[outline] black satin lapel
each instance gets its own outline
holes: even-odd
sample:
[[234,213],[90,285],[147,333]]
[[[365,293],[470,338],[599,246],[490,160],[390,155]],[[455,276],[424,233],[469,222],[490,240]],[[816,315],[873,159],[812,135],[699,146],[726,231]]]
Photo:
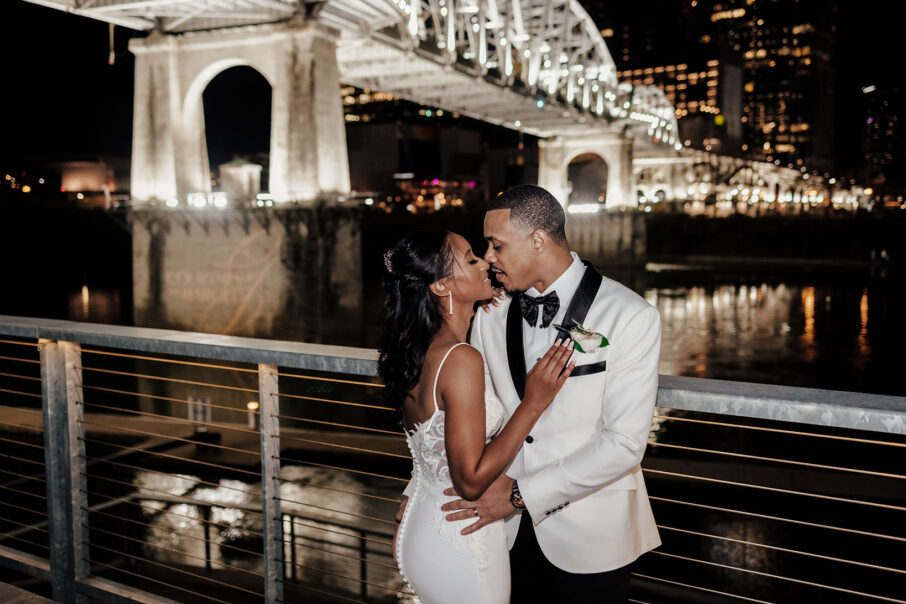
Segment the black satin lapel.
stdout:
[[520,398],[524,396],[525,391],[526,375],[523,340],[522,317],[518,300],[513,299],[510,304],[507,317],[506,334],[507,353],[508,365],[515,388]]
[[590,262],[582,260],[586,267],[585,272],[565,314],[562,325],[567,328],[571,327],[576,323],[583,324],[591,305],[596,296],[603,279],[602,275],[598,272]]

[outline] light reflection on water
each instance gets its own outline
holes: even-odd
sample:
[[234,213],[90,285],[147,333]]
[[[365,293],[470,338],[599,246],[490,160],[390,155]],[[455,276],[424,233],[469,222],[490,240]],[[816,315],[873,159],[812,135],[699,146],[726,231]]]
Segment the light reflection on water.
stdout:
[[898,311],[906,301],[902,288],[849,275],[848,279],[771,283],[764,282],[675,285],[645,288],[642,295],[660,311],[662,327],[660,374],[900,395],[904,394],[896,350],[906,331],[903,315]]
[[[284,515],[285,571],[287,579],[322,587],[330,591],[358,593],[361,573],[359,557],[363,543],[368,550],[367,582],[387,586],[390,590],[369,587],[373,599],[383,601],[414,602],[411,598],[393,593],[406,587],[395,566],[389,545],[395,527],[380,519],[392,519],[397,504],[391,500],[398,498],[402,487],[384,482],[372,482],[334,470],[285,465],[281,470],[281,511]],[[212,526],[210,560],[214,568],[233,567],[261,574],[263,569],[261,556],[244,553],[241,549],[259,551],[262,528],[260,509],[259,484],[220,479],[217,489],[189,475],[169,476],[154,472],[138,472],[134,480],[141,494],[144,514],[151,519],[143,554],[156,562],[205,568],[204,523],[200,506],[189,503],[166,503],[158,500],[165,494],[211,502],[211,521],[221,526]],[[295,538],[295,559],[288,544]]]

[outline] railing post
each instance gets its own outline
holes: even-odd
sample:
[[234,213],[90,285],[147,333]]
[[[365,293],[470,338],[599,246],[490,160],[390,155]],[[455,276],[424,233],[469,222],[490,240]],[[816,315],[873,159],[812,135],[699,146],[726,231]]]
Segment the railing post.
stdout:
[[367,560],[367,544],[365,530],[359,530],[359,554],[360,560],[359,564],[360,578],[360,596],[363,601],[368,601],[368,591]]
[[278,377],[276,365],[259,364],[259,419],[261,446],[263,532],[264,540],[264,584],[265,601],[269,604],[282,603],[284,573],[282,516],[280,507],[280,461]]
[[86,597],[77,593],[76,580],[88,576],[90,570],[86,554],[87,532],[87,510],[85,504],[86,479],[82,391],[81,352],[78,343],[43,340],[39,341],[41,370],[47,497],[47,505],[52,591],[53,599],[59,602],[80,604],[87,601]]

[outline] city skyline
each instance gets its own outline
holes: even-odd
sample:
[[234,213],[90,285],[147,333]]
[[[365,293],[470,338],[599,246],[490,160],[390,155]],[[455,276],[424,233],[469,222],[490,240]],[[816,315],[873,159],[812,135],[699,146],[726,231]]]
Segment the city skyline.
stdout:
[[[33,158],[48,159],[103,155],[128,156],[131,151],[132,75],[133,59],[127,48],[128,39],[145,34],[122,28],[115,29],[113,64],[108,64],[108,33],[106,24],[17,1],[9,8],[11,16],[3,21],[3,52],[6,73],[18,74],[15,95],[7,98],[8,114],[18,116],[13,120],[7,119],[3,158],[6,163]],[[870,48],[897,50],[886,35],[872,35],[863,31],[860,40],[851,36],[859,21],[851,19],[852,6],[842,6],[840,22],[845,22],[839,33],[839,52],[850,59],[838,61],[837,114],[833,121],[837,144],[833,168],[858,177],[869,162],[863,161],[865,99],[860,97],[862,88],[874,85],[880,96],[887,89],[901,87],[902,76],[878,62],[864,64],[860,61],[870,54]],[[247,120],[232,120],[231,132],[208,132],[232,145],[259,145],[269,126],[269,113],[260,109],[260,89],[246,97],[227,81],[233,76],[226,74],[213,83],[232,90],[234,114],[246,107],[252,108]],[[598,26],[610,19],[632,20],[631,11],[642,12],[648,6],[644,2],[621,8],[618,3],[584,2]],[[605,38],[619,70],[624,55],[613,37]],[[670,6],[686,9],[697,2],[683,1],[661,3],[663,14],[668,15]],[[254,147],[222,152],[226,156],[251,152]],[[887,114],[898,114],[900,107],[885,107]],[[859,64],[858,77],[852,78],[853,64]],[[893,29],[881,19],[880,28]],[[850,57],[852,48],[860,52]],[[658,51],[652,47],[653,59]]]

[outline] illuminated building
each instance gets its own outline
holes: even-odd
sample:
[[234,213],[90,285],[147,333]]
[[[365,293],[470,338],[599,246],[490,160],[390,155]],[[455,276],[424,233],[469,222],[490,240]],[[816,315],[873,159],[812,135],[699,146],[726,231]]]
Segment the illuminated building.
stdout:
[[867,172],[865,181],[882,186],[892,172],[896,172],[897,163],[902,164],[906,138],[903,127],[896,114],[897,108],[903,107],[905,94],[902,89],[882,86],[869,85],[862,88],[866,109],[863,130],[863,140],[862,149]]
[[710,151],[737,154],[742,143],[742,69],[728,61],[722,62],[718,59],[709,59],[698,65],[682,63],[630,69],[618,72],[618,78],[622,81],[636,85],[656,85],[664,91],[666,97],[675,107],[681,140],[686,141],[692,146]]
[[830,167],[833,148],[835,80],[832,60],[836,39],[836,3],[792,0],[698,0],[700,9],[708,12],[712,28],[711,34],[726,51],[741,57],[744,68],[744,101],[743,116],[746,150],[765,159],[814,167]]
[[[834,71],[831,63],[836,39],[836,3],[799,0],[641,0],[631,3],[584,3],[597,24],[612,35],[606,38],[623,81],[657,84],[676,106],[681,135],[693,145],[729,153],[741,153],[761,159],[811,167],[828,167],[833,149]],[[726,128],[714,128],[702,115],[712,118],[719,113]],[[740,107],[738,131],[735,113],[737,101]],[[742,88],[739,100],[733,98],[738,86]]]
[[345,86],[340,91],[344,109],[351,185],[360,197],[363,191],[375,200],[374,204],[399,205],[419,212],[479,203],[509,186],[537,180],[537,139],[506,128],[495,126],[448,111],[407,101],[388,93]]

